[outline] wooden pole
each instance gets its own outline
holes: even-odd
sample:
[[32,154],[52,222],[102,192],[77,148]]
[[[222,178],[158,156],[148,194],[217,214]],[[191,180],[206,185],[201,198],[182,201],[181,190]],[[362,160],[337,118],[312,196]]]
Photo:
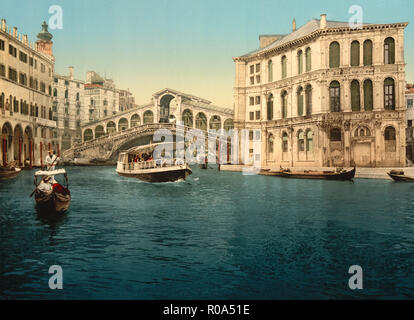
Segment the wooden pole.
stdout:
[[43,144],[44,143],[40,142],[40,158],[41,168],[43,168],[43,158],[42,154]]

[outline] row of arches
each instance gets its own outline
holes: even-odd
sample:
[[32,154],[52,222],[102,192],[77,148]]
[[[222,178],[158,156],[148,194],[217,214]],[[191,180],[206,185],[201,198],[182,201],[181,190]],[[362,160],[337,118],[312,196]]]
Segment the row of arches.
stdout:
[[14,128],[10,122],[5,122],[1,127],[1,159],[3,166],[4,166],[11,162],[16,161],[20,167],[27,161],[31,164],[33,161],[34,154],[33,149],[34,145],[33,141],[34,137],[32,128],[28,125],[23,129],[22,125],[16,124]]
[[[336,68],[340,67],[341,63],[341,47],[339,42],[335,41],[330,43],[329,48],[329,68]],[[386,64],[395,64],[395,41],[393,37],[389,37],[384,40],[383,45],[384,58],[383,63]],[[361,43],[357,40],[351,41],[350,56],[350,66],[361,66],[361,55],[360,53],[361,49]],[[362,60],[364,66],[369,66],[373,64],[373,44],[372,40],[368,39],[363,42],[362,46],[363,54],[363,62]]]
[[[83,137],[84,141],[87,141],[104,136],[111,133],[123,131],[136,126],[154,123],[154,113],[150,110],[146,110],[143,114],[141,124],[141,117],[137,114],[133,114],[128,122],[128,118],[120,118],[117,124],[113,121],[108,121],[105,128],[104,125],[97,125],[94,130],[90,128],[86,129]],[[213,115],[210,119],[210,121],[207,120],[207,116],[202,112],[198,112],[195,117],[195,121],[194,122],[193,112],[189,109],[185,109],[182,114],[182,120],[187,127],[194,127],[201,130],[206,131],[208,128],[218,130],[222,128],[222,121],[220,115]],[[234,128],[234,124],[232,119],[226,119],[223,124],[223,128],[228,131]]]

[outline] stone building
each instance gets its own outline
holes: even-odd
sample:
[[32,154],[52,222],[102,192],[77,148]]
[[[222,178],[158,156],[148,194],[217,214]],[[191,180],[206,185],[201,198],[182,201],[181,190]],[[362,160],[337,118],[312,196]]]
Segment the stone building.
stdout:
[[93,71],[88,71],[86,78],[86,82],[84,86],[85,102],[88,107],[89,111],[89,121],[96,121],[115,114],[119,111],[119,91],[112,80],[102,78],[100,75]]
[[325,14],[319,19],[314,19],[297,29],[294,20],[291,33],[286,35],[268,35],[260,37],[260,48],[245,55],[234,58],[236,70],[235,89],[235,127],[260,131],[258,135],[251,133],[248,138],[261,141],[261,152],[249,150],[251,159],[260,160],[262,166],[288,167],[365,166],[369,167],[392,166],[405,166],[405,137],[406,115],[404,95],[405,83],[404,30],[408,23],[374,24],[363,24],[359,29],[351,28],[347,22],[328,21]]
[[52,77],[55,61],[52,50],[53,42],[46,23],[42,24],[42,30],[38,35],[35,44],[29,42],[28,36],[19,34],[15,26],[12,30],[6,25],[6,21],[2,18],[0,28],[0,105],[1,155],[0,162],[2,166],[15,161],[21,166],[41,165],[49,149],[53,149],[59,154],[59,143],[56,128],[56,123],[52,118]]
[[69,67],[69,73],[67,76],[61,75],[55,73],[52,86],[53,92],[53,116],[58,128],[61,141],[62,150],[67,150],[75,143],[81,142],[81,125],[86,124],[89,120],[89,112],[85,106],[84,95],[84,81],[76,79],[74,79],[74,71],[73,67]]
[[407,159],[411,166],[414,161],[414,126],[413,128],[414,112],[413,104],[414,98],[414,85],[412,84],[407,84],[406,87],[405,95],[405,99],[407,111],[406,115],[407,119],[406,141],[407,145],[407,154],[406,152]]
[[123,89],[119,90],[119,110],[120,112],[129,110],[130,109],[135,107],[135,100],[132,94],[129,90],[121,90]]

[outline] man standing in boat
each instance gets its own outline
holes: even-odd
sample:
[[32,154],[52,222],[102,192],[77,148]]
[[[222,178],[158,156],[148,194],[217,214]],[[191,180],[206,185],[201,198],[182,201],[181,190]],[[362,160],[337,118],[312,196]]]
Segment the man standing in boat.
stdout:
[[49,150],[48,155],[46,157],[45,161],[47,168],[48,171],[53,171],[55,170],[55,166],[58,160],[57,156],[54,154],[52,150]]

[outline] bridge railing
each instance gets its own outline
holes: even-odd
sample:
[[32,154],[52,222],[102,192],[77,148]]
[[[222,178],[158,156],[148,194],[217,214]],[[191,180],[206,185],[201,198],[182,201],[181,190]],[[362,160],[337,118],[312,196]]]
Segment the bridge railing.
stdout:
[[170,161],[162,160],[150,160],[138,162],[130,162],[127,164],[123,164],[123,170],[126,171],[130,171],[148,169],[158,168],[165,167],[169,167],[180,164],[184,164],[183,163],[182,159],[171,159]]

